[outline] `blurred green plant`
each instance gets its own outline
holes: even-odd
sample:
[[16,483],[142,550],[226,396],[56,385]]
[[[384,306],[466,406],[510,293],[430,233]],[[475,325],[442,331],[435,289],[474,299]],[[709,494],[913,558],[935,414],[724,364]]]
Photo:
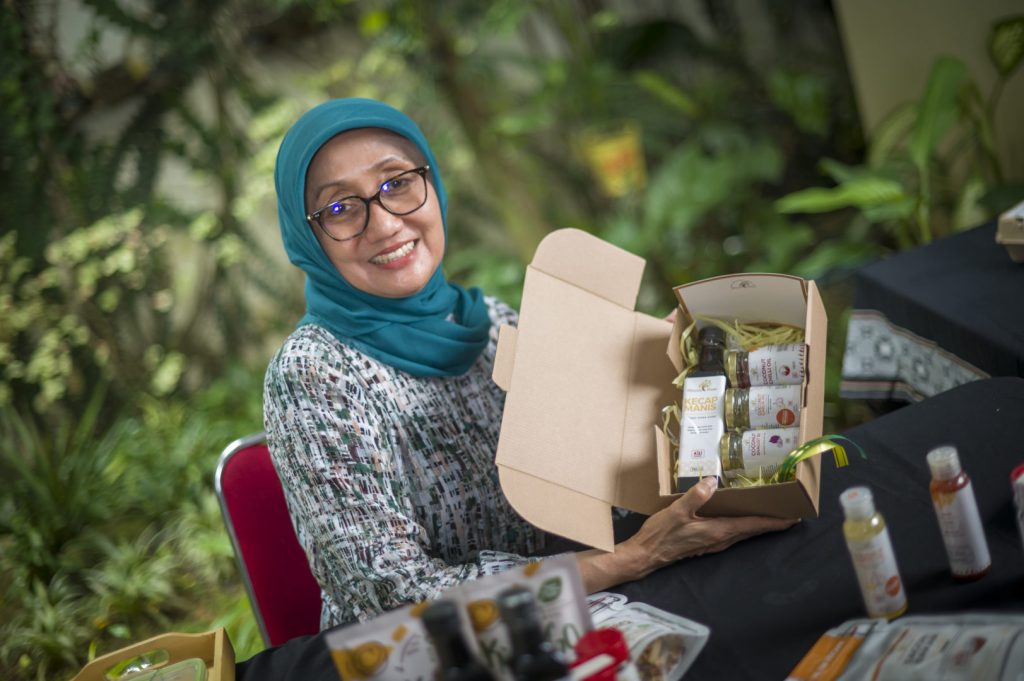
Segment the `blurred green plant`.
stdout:
[[[802,189],[779,199],[776,205],[783,214],[828,212],[846,208],[856,209],[861,219],[880,231],[889,243],[903,249],[979,224],[1024,198],[1024,186],[1007,183],[998,159],[994,116],[1004,85],[1019,67],[1024,56],[1024,15],[997,21],[989,34],[988,55],[997,77],[989,95],[985,97],[961,60],[946,55],[935,60],[921,99],[897,108],[879,125],[870,142],[865,163],[851,166],[825,157],[819,168],[836,183],[835,187]],[[864,226],[858,226],[848,234],[848,241],[863,239]]]
[[240,435],[260,430],[261,375],[236,365],[193,401],[144,399],[140,416],[103,417],[110,398],[102,386],[94,392],[79,420],[53,431],[45,431],[13,408],[0,411],[0,474],[6,483],[0,504],[0,667],[4,679],[49,679],[68,676],[93,656],[167,630],[203,630],[227,625],[240,660],[262,647],[236,571],[233,554],[211,483],[219,448]]

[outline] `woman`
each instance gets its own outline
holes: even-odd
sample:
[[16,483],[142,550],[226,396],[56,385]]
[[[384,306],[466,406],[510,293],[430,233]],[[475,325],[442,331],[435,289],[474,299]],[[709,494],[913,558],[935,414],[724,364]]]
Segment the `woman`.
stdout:
[[[362,98],[329,101],[304,114],[286,135],[279,152],[275,175],[282,238],[291,262],[306,272],[307,313],[270,363],[265,380],[265,421],[268,443],[283,484],[297,534],[323,592],[322,627],[368,618],[408,602],[429,598],[462,581],[508,569],[543,549],[543,535],[515,514],[500,491],[494,460],[505,394],[490,380],[499,325],[516,322],[516,313],[501,302],[447,282],[440,268],[446,245],[446,195],[436,159],[421,131],[407,116],[382,103]],[[641,530],[611,553],[590,550],[577,555],[585,587],[591,592],[640,577],[683,557],[721,550],[748,536],[789,526],[792,521],[761,518],[702,519],[695,514],[715,491],[712,477],[645,522]]]

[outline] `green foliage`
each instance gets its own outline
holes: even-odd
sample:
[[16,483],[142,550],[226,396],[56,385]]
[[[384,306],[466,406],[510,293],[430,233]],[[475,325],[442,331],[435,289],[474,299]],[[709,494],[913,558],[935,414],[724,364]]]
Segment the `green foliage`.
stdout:
[[1014,17],[996,23],[989,37],[989,56],[998,76],[991,95],[985,101],[961,60],[951,57],[940,57],[933,66],[923,94],[917,102],[894,110],[880,125],[869,147],[866,164],[851,168],[825,158],[821,169],[837,183],[834,187],[805,189],[781,198],[775,205],[781,213],[818,213],[853,207],[895,244],[903,248],[930,241],[933,237],[978,224],[1010,206],[1024,194],[1024,187],[1006,185],[996,157],[992,118],[1004,83],[1018,67],[1024,54],[1024,17]]
[[15,410],[0,411],[0,474],[5,478],[5,494],[0,509],[0,590],[0,666],[6,679],[56,678],[80,667],[88,658],[159,632],[229,626],[239,656],[259,650],[258,635],[236,573],[233,554],[211,485],[219,449],[240,435],[260,430],[260,373],[235,366],[191,403],[180,401],[144,401],[140,416],[103,417],[110,400],[101,388],[94,394],[77,424],[47,432]]

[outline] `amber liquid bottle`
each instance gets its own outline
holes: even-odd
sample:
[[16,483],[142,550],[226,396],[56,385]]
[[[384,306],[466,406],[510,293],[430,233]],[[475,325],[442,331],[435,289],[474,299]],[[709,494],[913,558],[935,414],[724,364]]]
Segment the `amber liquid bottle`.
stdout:
[[950,446],[942,446],[930,451],[926,457],[932,476],[929,488],[950,564],[951,573],[955,579],[965,581],[979,579],[989,572],[991,560],[979,512],[970,479],[962,469],[956,448]]

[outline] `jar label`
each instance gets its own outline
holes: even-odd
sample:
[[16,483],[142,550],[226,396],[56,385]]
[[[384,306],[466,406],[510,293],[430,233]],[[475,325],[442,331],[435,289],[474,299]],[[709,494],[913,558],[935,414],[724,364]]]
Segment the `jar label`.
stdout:
[[750,477],[767,477],[772,475],[790,453],[799,447],[799,428],[773,428],[761,430],[750,430],[742,432],[741,447],[744,474]]
[[881,532],[865,540],[847,540],[849,550],[865,604],[869,617],[889,617],[903,610],[906,605],[906,598],[898,571],[894,554],[887,528],[883,528]]
[[794,427],[799,426],[802,396],[801,385],[773,385],[753,387],[749,390],[748,402],[749,420],[750,427],[755,429],[787,427]]
[[750,352],[748,356],[748,365],[749,385],[754,386],[779,385],[798,385],[802,383],[805,377],[806,345],[802,343],[791,343],[789,344],[769,345]]
[[956,576],[973,576],[990,566],[991,560],[971,483],[969,481],[966,486],[954,492],[933,494],[933,503],[950,563],[951,572]]

